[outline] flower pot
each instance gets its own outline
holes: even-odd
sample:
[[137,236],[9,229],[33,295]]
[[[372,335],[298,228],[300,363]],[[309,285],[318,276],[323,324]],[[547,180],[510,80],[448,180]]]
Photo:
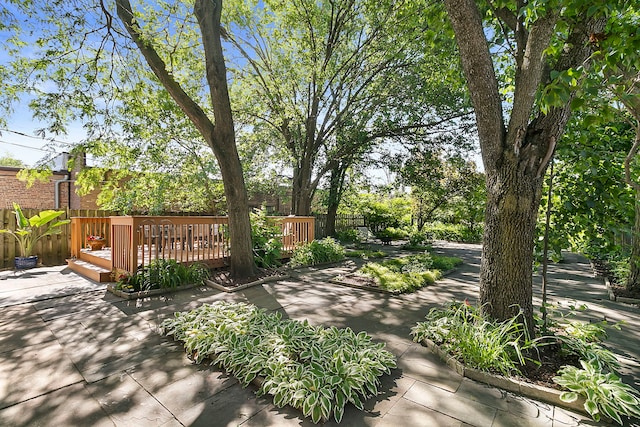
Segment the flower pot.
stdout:
[[104,241],[102,240],[93,240],[87,242],[90,247],[92,251],[101,250],[104,246]]
[[31,256],[29,257],[15,257],[15,266],[16,270],[23,270],[30,269],[36,267],[38,260],[38,256]]

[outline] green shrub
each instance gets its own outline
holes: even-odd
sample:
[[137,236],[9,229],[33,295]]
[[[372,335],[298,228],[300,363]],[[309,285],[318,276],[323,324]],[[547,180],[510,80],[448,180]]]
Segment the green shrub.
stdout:
[[345,250],[337,241],[329,237],[319,240],[315,240],[295,248],[292,254],[289,265],[293,267],[312,265],[323,263],[342,261],[345,257]]
[[355,229],[347,229],[341,230],[336,231],[336,236],[337,240],[343,243],[359,243],[361,240],[361,234]]
[[401,293],[414,291],[428,285],[432,284],[440,278],[440,271],[405,272],[407,273],[395,271],[393,269],[377,263],[368,263],[360,269],[361,273],[374,279],[380,288],[388,291]]
[[145,291],[155,289],[171,289],[190,284],[202,284],[204,280],[209,276],[209,270],[204,265],[196,263],[188,265],[179,263],[175,260],[156,259],[143,268],[139,269],[134,275],[121,277],[116,285],[116,289],[127,291]]
[[414,229],[408,235],[408,246],[413,247],[421,246],[422,245],[428,241],[427,237],[425,233]]
[[362,411],[365,399],[377,395],[380,382],[378,378],[396,366],[395,357],[384,348],[384,344],[373,343],[371,337],[364,332],[356,333],[350,329],[324,328],[310,325],[307,320],[303,322],[283,318],[280,312],[269,313],[252,305],[219,301],[211,305],[205,304],[192,311],[175,313],[173,318],[165,320],[161,325],[163,333],[183,342],[187,352],[191,354],[198,364],[207,358],[233,375],[245,386],[258,376],[264,379],[258,391],[259,395],[272,394],[274,404],[278,407],[289,405],[300,410],[315,422],[332,417],[339,423],[342,418],[346,404],[351,403]]
[[483,233],[483,227],[478,227],[470,228],[462,224],[454,224],[432,223],[424,226],[425,234],[429,240],[443,240],[456,242],[477,243],[482,241]]
[[390,238],[396,240],[405,239],[408,234],[404,229],[391,227],[387,227],[375,233],[377,238]]
[[621,415],[629,417],[640,417],[640,397],[635,389],[621,381],[619,377],[613,373],[605,373],[594,363],[580,360],[582,369],[572,366],[565,366],[558,371],[559,375],[553,378],[555,382],[570,391],[560,394],[560,399],[566,402],[574,402],[581,394],[585,399],[584,408],[595,421],[599,421],[601,414],[606,416],[623,426]]
[[254,259],[259,267],[271,268],[280,265],[281,252],[283,247],[281,229],[274,220],[268,217],[266,208],[256,209],[250,214]]
[[453,303],[445,308],[432,308],[426,317],[426,321],[419,323],[410,330],[415,342],[420,342],[429,339],[440,345],[443,350],[463,362],[466,366],[485,371],[496,372],[507,375],[518,371],[518,366],[524,362],[519,342],[522,342],[526,332],[522,325],[517,322],[517,316],[503,323],[488,321],[480,310],[470,305],[465,301],[464,303]]
[[401,257],[385,260],[379,263],[368,263],[359,270],[361,274],[373,278],[379,287],[388,291],[401,293],[414,291],[424,286],[432,284],[442,276],[441,271],[446,271],[463,262],[457,258],[437,256],[432,256],[428,253],[424,253],[405,257]]
[[383,258],[388,255],[384,252],[379,250],[377,251],[363,249],[361,250],[345,250],[345,257],[356,258],[361,258],[365,259],[376,258]]

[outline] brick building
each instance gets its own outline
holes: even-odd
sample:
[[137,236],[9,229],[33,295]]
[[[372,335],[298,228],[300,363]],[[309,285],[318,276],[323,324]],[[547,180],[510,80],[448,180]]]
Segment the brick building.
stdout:
[[13,209],[13,202],[17,203],[24,209],[98,209],[96,204],[97,190],[85,196],[79,196],[75,190],[75,178],[77,171],[68,171],[63,169],[62,160],[54,163],[54,170],[47,182],[37,181],[27,189],[27,183],[18,179],[17,175],[21,168],[0,166],[0,209]]

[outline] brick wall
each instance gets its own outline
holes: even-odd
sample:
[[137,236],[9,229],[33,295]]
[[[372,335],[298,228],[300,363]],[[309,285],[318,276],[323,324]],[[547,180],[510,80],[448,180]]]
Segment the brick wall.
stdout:
[[[97,209],[96,202],[96,193],[81,197],[76,194],[73,182],[56,184],[57,181],[63,180],[67,176],[65,172],[54,172],[47,182],[37,182],[28,189],[26,183],[17,179],[16,175],[20,169],[8,167],[0,167],[0,209],[5,208],[12,209],[12,203],[17,202],[22,208],[43,209],[53,209],[55,206],[55,187],[58,186],[59,190],[59,198],[60,208],[81,209]],[[69,195],[69,190],[71,190],[71,201]]]

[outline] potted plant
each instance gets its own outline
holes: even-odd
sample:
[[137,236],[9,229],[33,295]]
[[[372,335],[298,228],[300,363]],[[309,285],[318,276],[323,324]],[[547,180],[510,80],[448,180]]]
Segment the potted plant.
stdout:
[[104,237],[101,236],[91,235],[87,237],[87,243],[93,252],[94,251],[100,250],[104,247],[105,241]]
[[52,222],[65,212],[63,211],[45,210],[29,218],[25,217],[19,205],[14,202],[13,204],[16,221],[16,230],[0,229],[0,233],[7,233],[14,237],[18,243],[19,247],[20,256],[15,258],[15,265],[16,269],[26,269],[36,267],[38,259],[37,255],[32,255],[36,243],[45,236],[59,234],[61,231],[61,226],[70,222],[70,220],[60,220]]

